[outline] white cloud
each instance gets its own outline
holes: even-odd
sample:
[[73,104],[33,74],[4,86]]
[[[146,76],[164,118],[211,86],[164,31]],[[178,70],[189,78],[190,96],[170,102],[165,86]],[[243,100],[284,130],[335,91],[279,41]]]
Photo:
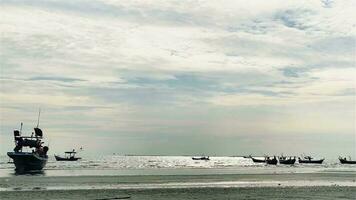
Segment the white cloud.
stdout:
[[[21,110],[41,103],[52,109],[69,106],[109,107],[84,113],[78,124],[99,114],[104,121],[115,118],[116,112],[109,109],[129,109],[124,112],[133,121],[145,121],[143,126],[147,126],[150,122],[160,124],[151,129],[145,129],[153,132],[168,122],[157,123],[166,116],[161,112],[156,122],[148,117],[138,117],[136,111],[149,112],[151,107],[172,105],[176,107],[171,114],[178,113],[180,108],[193,108],[198,104],[225,109],[225,106],[234,107],[264,106],[272,108],[297,105],[306,108],[311,103],[342,104],[352,106],[351,101],[355,70],[355,30],[354,15],[355,1],[348,0],[329,3],[322,1],[183,1],[88,1],[84,0],[74,1],[12,1],[2,0],[1,5],[0,31],[1,35],[0,58],[1,108],[10,114],[15,108]],[[119,129],[135,129],[126,124],[117,126],[112,124],[104,128],[109,132]],[[52,120],[62,125],[65,119],[56,119],[53,115]],[[342,111],[334,109],[334,115]],[[100,121],[96,126],[103,128]]]

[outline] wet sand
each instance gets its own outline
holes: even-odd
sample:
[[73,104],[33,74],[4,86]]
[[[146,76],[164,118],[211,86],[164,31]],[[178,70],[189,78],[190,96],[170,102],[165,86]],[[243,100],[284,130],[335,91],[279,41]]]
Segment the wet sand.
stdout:
[[328,199],[332,200],[343,199],[355,199],[356,195],[356,187],[321,186],[323,187],[312,186],[314,187],[265,187],[231,188],[191,188],[151,189],[111,189],[75,190],[34,191],[1,192],[0,196],[2,200],[9,199],[9,200],[20,199],[73,199],[98,200],[121,199],[144,200],[181,200],[202,199],[206,200],[225,199],[306,199],[323,200]]
[[24,175],[0,178],[0,200],[7,199],[11,200],[16,199],[116,199],[124,198],[137,199],[199,199],[355,199],[356,195],[356,174],[352,172],[330,172],[326,173],[305,173],[261,174],[227,174],[205,175],[147,175],[125,176],[60,176]]

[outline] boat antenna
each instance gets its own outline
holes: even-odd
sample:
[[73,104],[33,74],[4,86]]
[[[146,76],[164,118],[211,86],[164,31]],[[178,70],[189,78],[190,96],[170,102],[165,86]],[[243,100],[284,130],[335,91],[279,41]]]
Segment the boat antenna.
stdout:
[[39,111],[37,123],[37,127],[36,128],[40,127],[39,126],[40,118],[41,108],[39,108]]
[[23,122],[21,122],[20,133],[21,134],[22,134]]

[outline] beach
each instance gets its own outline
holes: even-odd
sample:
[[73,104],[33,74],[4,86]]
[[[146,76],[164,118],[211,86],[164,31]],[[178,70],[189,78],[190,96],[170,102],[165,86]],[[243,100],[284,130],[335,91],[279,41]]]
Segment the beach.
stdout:
[[1,192],[1,199],[81,199],[105,200],[114,199],[135,199],[157,200],[200,199],[263,199],[334,199],[355,199],[356,193],[355,187],[338,187],[334,186],[332,187],[286,187],[280,188],[272,187],[250,188],[199,188],[177,189],[134,189],[128,190],[106,189],[99,190],[95,189],[91,190],[74,190],[68,191],[64,190],[48,191],[39,191]]
[[[332,162],[319,165],[302,165],[286,166],[282,165],[272,166],[252,163],[250,159],[237,157],[214,157],[209,161],[193,161],[188,157],[127,157],[110,156],[102,159],[85,160],[71,163],[51,161],[42,173],[16,174],[11,164],[3,162],[0,168],[0,199],[115,199],[218,199],[355,199],[356,193],[356,167],[336,164]],[[113,165],[119,161],[120,165]]]

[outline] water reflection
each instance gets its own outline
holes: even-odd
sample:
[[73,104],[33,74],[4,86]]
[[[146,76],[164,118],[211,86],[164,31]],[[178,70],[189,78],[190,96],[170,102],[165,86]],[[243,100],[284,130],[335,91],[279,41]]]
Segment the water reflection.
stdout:
[[19,171],[13,170],[15,171],[11,174],[15,176],[24,175],[34,176],[45,175],[45,171],[44,170],[40,170],[24,171]]

